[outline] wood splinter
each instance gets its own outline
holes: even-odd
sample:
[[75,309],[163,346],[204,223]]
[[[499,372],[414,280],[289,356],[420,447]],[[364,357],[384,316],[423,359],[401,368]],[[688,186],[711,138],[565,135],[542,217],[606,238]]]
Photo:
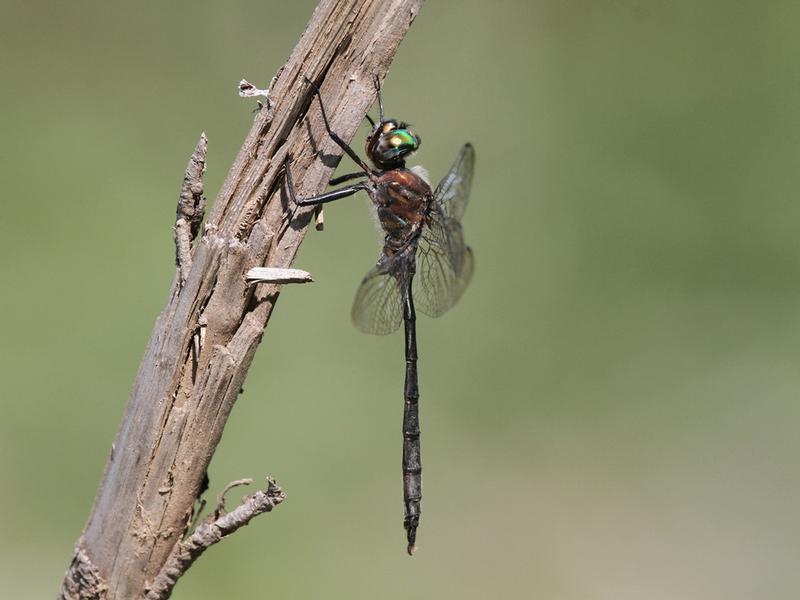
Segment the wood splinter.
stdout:
[[269,109],[273,105],[270,96],[270,92],[276,80],[277,76],[272,79],[269,87],[266,89],[261,89],[243,78],[238,84],[239,96],[243,98],[256,98],[263,97],[266,101],[256,100],[258,106],[253,112],[261,112],[265,103]]
[[314,281],[312,275],[308,272],[300,269],[284,268],[260,267],[250,268],[246,275],[246,280],[249,284],[266,283],[282,284],[295,283],[308,283]]
[[324,217],[323,206],[319,205],[315,207],[314,217],[315,215],[315,229],[318,231],[324,231]]
[[207,145],[207,137],[203,131],[190,158],[186,168],[177,205],[174,232],[176,248],[176,262],[179,272],[181,285],[186,282],[192,263],[192,242],[198,234],[204,216],[206,200],[204,194],[203,177],[206,167]]
[[255,85],[244,79],[242,79],[239,84],[239,96],[245,98],[254,97],[258,97],[260,96],[269,99],[269,89],[260,89]]

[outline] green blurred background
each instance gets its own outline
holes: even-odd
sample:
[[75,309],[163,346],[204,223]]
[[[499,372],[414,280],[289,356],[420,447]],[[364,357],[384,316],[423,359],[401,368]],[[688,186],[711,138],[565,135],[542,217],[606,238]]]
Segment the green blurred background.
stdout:
[[[288,493],[287,503],[208,552],[178,585],[175,598],[515,598],[629,600],[796,598],[800,585],[800,204],[797,199],[800,159],[800,4],[794,1],[754,2],[628,0],[483,2],[429,1],[401,47],[384,88],[388,113],[413,123],[425,142],[417,157],[439,179],[464,141],[474,142],[479,160],[465,228],[476,255],[477,273],[462,302],[442,319],[419,321],[425,490],[419,552],[413,560],[404,555],[401,491],[402,335],[369,338],[350,326],[349,308],[357,283],[378,255],[377,235],[363,199],[327,208],[325,233],[310,232],[296,265],[314,272],[316,284],[285,289],[210,470],[212,493],[234,478],[273,474]],[[182,171],[201,130],[210,136],[207,194],[213,198],[251,122],[253,103],[235,95],[240,77],[265,84],[287,57],[314,7],[314,2],[30,2],[3,0],[0,6],[0,281],[2,416],[0,420],[0,572],[4,598],[53,598],[86,518],[151,327],[165,302],[173,272],[171,227]]]

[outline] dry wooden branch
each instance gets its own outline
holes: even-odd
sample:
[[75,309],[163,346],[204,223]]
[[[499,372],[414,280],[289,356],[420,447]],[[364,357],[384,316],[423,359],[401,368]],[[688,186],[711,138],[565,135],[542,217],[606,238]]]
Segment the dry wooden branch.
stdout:
[[192,243],[194,218],[202,207],[202,171],[205,166],[205,140],[201,138],[186,173],[179,214],[178,268],[167,305],[154,327],[88,521],[62,585],[61,598],[140,598],[174,555],[190,521],[195,500],[202,492],[206,472],[279,294],[279,284],[248,285],[244,274],[253,267],[289,268],[314,211],[293,209],[282,188],[284,159],[291,154],[298,195],[309,196],[322,192],[341,153],[325,132],[317,104],[311,102],[314,90],[303,81],[304,75],[319,84],[335,130],[345,139],[351,139],[375,97],[373,77],[383,79],[399,44],[419,10],[423,0],[322,0],[292,55],[271,84],[266,110],[260,111],[218,195],[200,240]]
[[267,478],[267,489],[245,497],[237,508],[228,513],[224,513],[224,495],[232,486],[252,484],[252,480],[239,480],[227,485],[220,496],[217,508],[187,539],[175,545],[167,561],[146,592],[145,600],[164,600],[169,597],[178,580],[204,551],[224,538],[250,522],[255,516],[271,510],[285,499],[285,494],[272,478]]

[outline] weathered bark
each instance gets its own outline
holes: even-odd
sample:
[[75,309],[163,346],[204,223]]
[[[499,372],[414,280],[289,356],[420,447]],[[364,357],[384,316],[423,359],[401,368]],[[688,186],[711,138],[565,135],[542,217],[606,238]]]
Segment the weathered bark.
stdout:
[[283,268],[290,266],[313,215],[313,210],[294,210],[283,189],[283,162],[290,155],[299,196],[309,196],[322,191],[341,153],[325,132],[312,87],[303,82],[304,75],[318,83],[334,128],[344,139],[351,139],[375,97],[373,77],[384,77],[399,44],[419,10],[423,0],[322,0],[288,62],[274,79],[266,107],[260,111],[218,195],[199,240],[192,242],[202,205],[202,187],[198,182],[205,163],[205,142],[202,138],[187,169],[186,179],[179,202],[176,237],[179,265],[167,305],[155,324],[89,518],[61,590],[61,598],[135,598],[143,596],[175,550],[187,528],[209,464],[279,294],[278,284],[249,285],[244,278],[249,268],[263,266]]

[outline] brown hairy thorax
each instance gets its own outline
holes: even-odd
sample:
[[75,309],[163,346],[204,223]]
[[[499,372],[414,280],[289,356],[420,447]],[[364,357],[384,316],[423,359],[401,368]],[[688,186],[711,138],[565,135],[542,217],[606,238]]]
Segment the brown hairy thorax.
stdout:
[[427,216],[432,198],[432,190],[426,181],[410,170],[402,168],[381,172],[375,179],[374,193],[370,193],[373,202],[378,210],[378,214],[381,225],[387,236],[387,242],[405,243],[414,237]]

